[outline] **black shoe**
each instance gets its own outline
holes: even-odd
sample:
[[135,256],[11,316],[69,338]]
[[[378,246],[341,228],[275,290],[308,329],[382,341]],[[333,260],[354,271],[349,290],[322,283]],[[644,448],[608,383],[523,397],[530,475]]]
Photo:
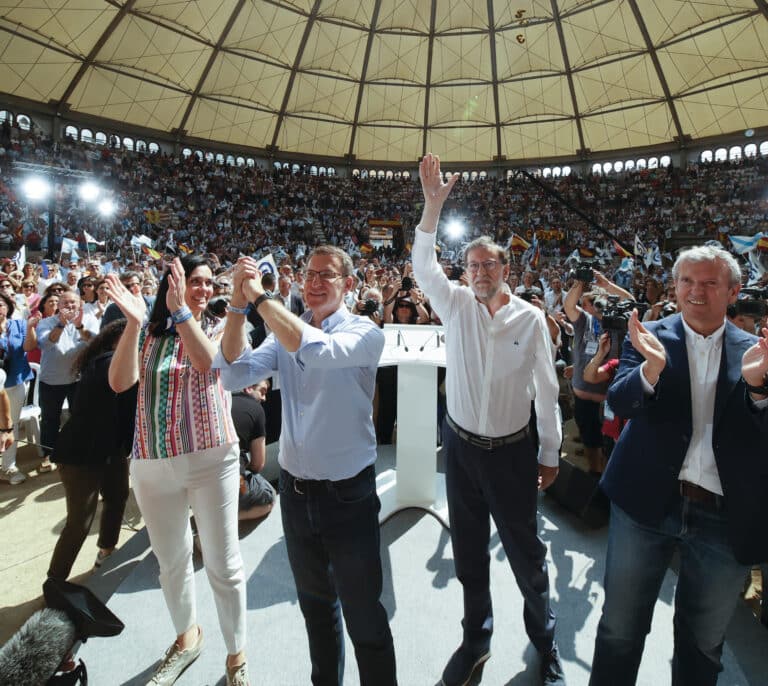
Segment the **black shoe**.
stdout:
[[490,658],[491,654],[489,649],[478,651],[471,650],[462,644],[453,654],[443,672],[441,686],[466,686],[469,682],[475,670]]
[[541,672],[542,684],[545,686],[555,685],[556,686],[565,686],[565,679],[563,669],[559,657],[557,646],[553,645],[552,649],[549,652],[541,654]]

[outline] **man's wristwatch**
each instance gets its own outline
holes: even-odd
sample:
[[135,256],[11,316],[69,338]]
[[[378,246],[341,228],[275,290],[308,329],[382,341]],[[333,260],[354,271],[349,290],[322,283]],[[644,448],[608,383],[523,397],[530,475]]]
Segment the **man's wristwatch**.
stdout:
[[764,377],[763,381],[763,385],[759,386],[755,386],[750,384],[745,380],[744,381],[748,392],[756,394],[768,396],[768,379]]
[[81,325],[74,327],[78,330],[82,330],[84,327],[84,325],[83,324],[79,324]]
[[274,296],[269,292],[263,292],[253,303],[253,310],[257,310],[262,303],[267,300],[271,300]]
[[64,323],[58,322],[55,324],[55,328],[62,329],[63,329],[67,326]]

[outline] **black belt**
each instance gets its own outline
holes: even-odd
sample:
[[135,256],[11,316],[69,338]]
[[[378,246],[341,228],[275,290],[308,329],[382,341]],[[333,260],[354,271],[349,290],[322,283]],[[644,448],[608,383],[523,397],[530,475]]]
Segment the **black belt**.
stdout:
[[680,494],[688,500],[708,509],[717,510],[722,509],[723,497],[700,486],[686,481],[680,481]]
[[328,490],[330,484],[343,484],[359,478],[363,476],[370,470],[374,470],[374,466],[370,465],[357,474],[350,478],[336,481],[332,480],[314,480],[298,478],[293,475],[285,469],[281,469],[281,473],[286,481],[288,486],[292,486],[294,492],[299,495],[306,495],[307,492],[318,489]]
[[456,433],[461,438],[469,444],[482,449],[490,451],[509,444],[515,443],[525,438],[529,433],[529,428],[527,425],[518,431],[511,434],[499,437],[488,437],[472,433],[465,430],[455,423],[450,416],[446,414],[445,417],[447,423]]

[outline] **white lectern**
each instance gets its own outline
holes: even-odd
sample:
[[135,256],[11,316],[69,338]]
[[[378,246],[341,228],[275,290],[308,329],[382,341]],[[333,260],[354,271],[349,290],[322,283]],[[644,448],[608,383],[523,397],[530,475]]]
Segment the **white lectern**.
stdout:
[[390,324],[384,327],[386,341],[379,366],[398,366],[396,469],[383,471],[377,478],[377,491],[381,501],[380,522],[384,522],[400,510],[417,507],[433,515],[448,529],[448,524],[444,477],[437,474],[437,366],[445,366],[445,346],[442,326]]

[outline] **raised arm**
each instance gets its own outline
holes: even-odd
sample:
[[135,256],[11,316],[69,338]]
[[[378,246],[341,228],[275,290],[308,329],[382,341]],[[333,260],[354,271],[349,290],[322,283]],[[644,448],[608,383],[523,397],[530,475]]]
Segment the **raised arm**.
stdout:
[[125,315],[127,320],[126,328],[120,338],[110,364],[108,376],[109,384],[113,391],[118,393],[126,391],[137,382],[139,377],[138,358],[138,340],[146,309],[145,301],[139,296],[135,296],[126,289],[116,274],[111,273],[105,279],[109,296]]

